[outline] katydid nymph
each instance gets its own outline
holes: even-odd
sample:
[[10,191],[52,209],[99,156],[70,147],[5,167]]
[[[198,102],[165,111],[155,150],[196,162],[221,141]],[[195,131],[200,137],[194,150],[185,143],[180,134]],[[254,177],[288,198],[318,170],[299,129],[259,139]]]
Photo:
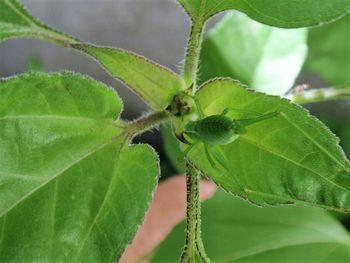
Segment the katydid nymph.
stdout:
[[[244,133],[246,127],[255,123],[276,117],[280,112],[275,111],[260,115],[255,117],[242,119],[234,119],[227,116],[230,111],[245,111],[232,108],[227,108],[220,114],[205,116],[200,104],[197,98],[187,95],[194,100],[199,116],[199,120],[189,122],[185,125],[183,134],[189,146],[185,150],[182,155],[183,158],[190,152],[193,147],[199,143],[203,143],[206,156],[211,166],[215,168],[217,163],[223,167],[226,171],[226,172],[232,176],[235,174],[228,161],[221,149],[220,146],[229,144],[238,139],[240,135]],[[235,180],[239,187],[241,186],[236,177]]]

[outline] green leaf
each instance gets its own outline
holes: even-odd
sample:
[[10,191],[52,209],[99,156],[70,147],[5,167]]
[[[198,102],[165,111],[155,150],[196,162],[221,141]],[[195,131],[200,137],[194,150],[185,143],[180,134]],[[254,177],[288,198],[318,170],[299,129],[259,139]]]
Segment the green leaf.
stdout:
[[153,109],[158,110],[166,108],[170,103],[173,96],[184,88],[182,80],[179,76],[170,70],[161,66],[156,63],[134,53],[120,49],[94,46],[89,44],[86,44],[78,40],[49,27],[43,24],[29,14],[23,6],[16,0],[0,0],[0,42],[9,38],[28,37],[37,38],[53,42],[59,45],[76,49],[95,58],[112,76],[121,80],[146,101]]
[[215,77],[229,77],[239,80],[245,84],[257,90],[271,94],[279,95],[283,94],[292,87],[301,69],[306,57],[307,51],[306,41],[307,29],[281,29],[268,26],[261,24],[250,19],[246,16],[237,12],[231,12],[224,17],[214,28],[209,31],[207,39],[204,41],[201,56],[201,71],[200,78],[202,83]]
[[182,90],[182,81],[178,75],[168,69],[135,54],[121,49],[95,46],[88,44],[76,44],[71,46],[90,55],[96,59],[111,75],[120,79],[135,91],[154,109],[158,110],[165,109],[170,103],[175,95]]
[[350,39],[350,15],[347,16],[331,24],[310,30],[309,40],[310,52],[305,67],[306,70],[319,75],[331,85],[342,85],[350,83],[350,47],[349,43]]
[[[151,148],[145,145],[128,146],[129,142],[122,130],[123,123],[117,119],[123,106],[119,98],[112,89],[91,79],[70,73],[55,74],[29,73],[9,79],[1,80],[0,85],[0,262],[51,262],[55,261],[102,262],[115,262],[121,255],[126,245],[130,242],[148,207],[159,173],[157,156]],[[137,160],[136,166],[133,160]]]
[[[206,116],[220,114],[227,108],[236,109],[227,115],[234,119],[253,118],[271,112],[280,112],[277,116],[248,126],[235,142],[221,147],[221,148],[235,174],[229,173],[219,165],[215,169],[210,165],[205,154],[202,144],[196,145],[189,155],[195,165],[224,189],[260,205],[273,205],[295,203],[303,203],[350,213],[350,164],[338,144],[338,138],[330,132],[328,128],[315,118],[309,115],[307,111],[285,99],[248,90],[238,83],[228,79],[218,79],[210,82],[203,86],[196,95]],[[238,187],[237,180],[242,187]]]
[[[278,262],[293,263],[297,262],[310,263],[337,263],[350,261],[350,236],[346,231],[332,216],[321,210],[302,207],[288,207],[258,208],[238,199],[230,197],[226,193],[218,192],[215,197],[204,203],[202,211],[203,239],[206,250],[212,262],[223,262],[246,263],[259,262],[263,263]],[[180,255],[183,244],[184,222],[176,227],[166,240],[156,250],[151,262],[176,262]]]
[[329,22],[349,12],[350,6],[350,0],[300,0],[296,1],[274,0],[204,0],[178,0],[192,19],[192,20],[204,23],[207,19],[216,14],[225,10],[234,9],[245,13],[250,17],[259,22],[278,27],[293,28],[319,25],[326,22]]

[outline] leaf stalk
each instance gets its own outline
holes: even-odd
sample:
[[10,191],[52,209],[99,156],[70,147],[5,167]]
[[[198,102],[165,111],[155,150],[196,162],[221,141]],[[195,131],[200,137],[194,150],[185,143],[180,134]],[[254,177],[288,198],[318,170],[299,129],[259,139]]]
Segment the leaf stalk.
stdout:
[[125,132],[133,137],[138,135],[155,127],[165,121],[168,120],[169,116],[168,112],[164,111],[158,111],[145,116],[143,116],[136,120],[125,125]]

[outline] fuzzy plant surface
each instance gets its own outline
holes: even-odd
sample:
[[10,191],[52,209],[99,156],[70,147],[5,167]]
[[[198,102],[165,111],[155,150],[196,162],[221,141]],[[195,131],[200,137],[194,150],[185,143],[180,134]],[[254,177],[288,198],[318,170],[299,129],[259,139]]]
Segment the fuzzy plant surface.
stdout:
[[[350,164],[339,144],[339,139],[320,121],[299,104],[312,103],[349,97],[350,58],[348,45],[350,0],[177,0],[190,19],[192,25],[181,73],[176,73],[140,55],[118,48],[92,45],[50,27],[36,19],[18,0],[0,0],[0,41],[16,38],[35,38],[69,48],[91,57],[114,77],[120,80],[146,102],[154,112],[130,122],[119,119],[124,105],[114,89],[89,77],[73,72],[44,73],[32,71],[0,80],[0,262],[117,262],[132,240],[148,209],[160,174],[158,155],[150,145],[132,143],[134,137],[161,124],[167,124],[163,129],[166,151],[178,171],[187,171],[187,219],[147,258],[151,262],[290,262],[333,263],[350,262],[350,234],[324,209],[350,213]],[[312,91],[290,91],[306,60],[305,69],[321,76],[333,87]],[[221,188],[214,198],[204,204],[202,214],[199,198],[199,182],[202,176],[212,181]],[[209,33],[203,43],[206,23],[213,15],[232,9]],[[293,207],[279,207],[282,205],[297,205]]]

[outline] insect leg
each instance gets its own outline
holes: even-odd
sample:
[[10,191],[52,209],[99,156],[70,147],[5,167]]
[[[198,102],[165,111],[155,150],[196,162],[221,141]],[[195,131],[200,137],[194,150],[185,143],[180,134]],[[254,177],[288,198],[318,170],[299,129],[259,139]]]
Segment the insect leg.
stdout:
[[215,166],[216,166],[214,161],[213,160],[211,156],[208,148],[210,147],[208,145],[204,143],[204,147],[207,158],[212,167],[215,168]]
[[215,159],[226,171],[229,174],[234,178],[234,180],[243,193],[244,191],[245,193],[244,189],[240,183],[236,176],[236,174],[231,166],[228,161],[221,149],[220,146],[216,145],[213,145],[211,148],[211,152],[212,152]]

